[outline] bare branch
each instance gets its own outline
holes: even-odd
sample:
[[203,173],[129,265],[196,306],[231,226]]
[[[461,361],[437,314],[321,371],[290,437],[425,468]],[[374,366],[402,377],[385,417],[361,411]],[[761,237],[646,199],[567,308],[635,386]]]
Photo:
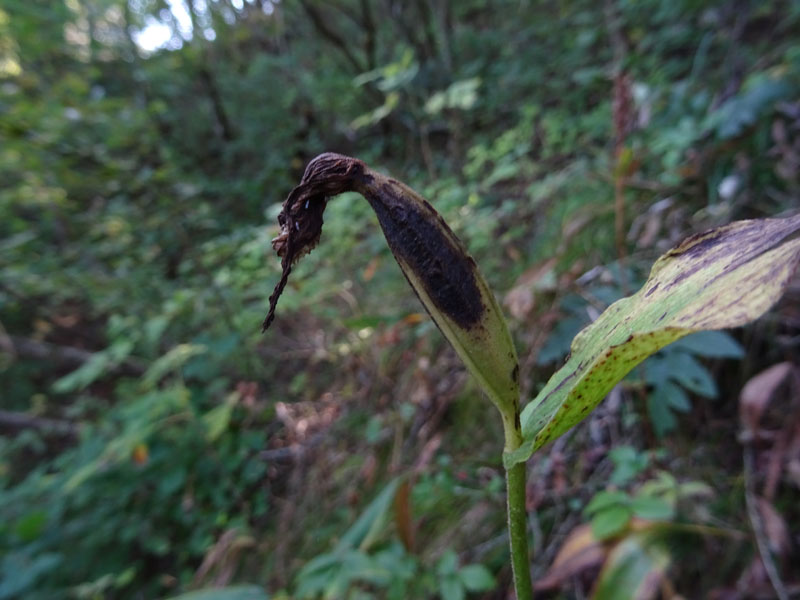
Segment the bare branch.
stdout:
[[366,68],[349,49],[344,39],[334,30],[329,26],[324,17],[311,2],[304,0],[299,1],[304,10],[311,20],[315,28],[321,36],[325,38],[333,44],[342,54],[351,66],[359,73],[366,72]]
[[79,425],[70,421],[39,417],[25,413],[0,410],[0,427],[6,427],[14,429],[35,429],[44,433],[49,433],[69,437],[76,437],[79,431]]
[[[76,367],[86,362],[93,356],[92,352],[82,349],[69,346],[62,346],[14,335],[8,337],[16,354],[22,358],[53,361],[64,367]],[[140,375],[145,372],[146,366],[138,360],[128,358],[116,368],[124,373],[132,375]]]

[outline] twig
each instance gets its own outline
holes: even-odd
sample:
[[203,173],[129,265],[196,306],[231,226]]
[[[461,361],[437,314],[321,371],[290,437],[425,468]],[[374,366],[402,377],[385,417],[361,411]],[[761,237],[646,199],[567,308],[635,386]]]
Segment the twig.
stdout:
[[745,498],[748,515],[756,541],[757,549],[771,584],[779,600],[789,600],[789,596],[771,554],[765,530],[756,504],[755,487],[753,480],[754,464],[753,450],[751,444],[746,444],[743,453],[745,488]]
[[339,50],[343,56],[352,67],[356,73],[362,73],[366,70],[363,64],[350,50],[344,38],[331,27],[329,26],[329,22],[309,1],[301,0],[299,3],[310,19],[314,27],[321,36],[325,38]]
[[[8,337],[17,355],[22,358],[54,361],[64,366],[77,366],[86,362],[91,359],[94,353],[86,350],[69,346],[62,346],[23,337],[12,335]],[[138,360],[128,358],[115,368],[132,375],[142,375],[146,370],[146,366]]]
[[273,461],[292,460],[301,457],[309,450],[319,445],[324,438],[327,430],[323,430],[314,434],[304,444],[295,444],[285,447],[262,451],[257,455],[263,460]]
[[620,282],[624,295],[628,295],[625,268],[627,260],[627,253],[625,245],[625,191],[627,180],[630,174],[624,158],[625,140],[631,127],[632,113],[631,81],[625,70],[625,62],[627,54],[627,45],[618,8],[613,0],[606,0],[604,10],[608,34],[611,40],[614,53],[612,68],[613,82],[613,99],[612,104],[614,136],[613,167],[614,189],[615,239],[620,275]]
[[0,426],[6,426],[17,429],[35,429],[44,432],[70,437],[76,437],[80,429],[78,425],[70,421],[53,419],[35,416],[25,413],[0,410]]

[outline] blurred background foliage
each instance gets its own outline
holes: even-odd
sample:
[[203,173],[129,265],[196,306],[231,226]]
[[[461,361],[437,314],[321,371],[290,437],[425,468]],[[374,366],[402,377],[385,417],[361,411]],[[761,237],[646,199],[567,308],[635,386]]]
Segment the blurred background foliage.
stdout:
[[[320,247],[298,267],[273,327],[264,337],[258,329],[280,267],[270,248],[279,206],[313,156],[328,149],[357,156],[424,192],[469,247],[506,309],[520,353],[525,398],[531,398],[568,353],[572,336],[614,300],[638,288],[656,256],[690,233],[736,219],[777,215],[800,206],[800,4],[792,1],[524,0],[1,0],[0,22],[0,598],[196,598],[507,598],[509,585],[499,422],[403,281],[365,202],[351,194],[331,202]],[[586,422],[533,458],[528,467],[533,573],[542,597],[786,598],[800,590],[800,419],[800,287],[796,280],[777,309],[745,330],[696,336],[666,349],[633,372]]]

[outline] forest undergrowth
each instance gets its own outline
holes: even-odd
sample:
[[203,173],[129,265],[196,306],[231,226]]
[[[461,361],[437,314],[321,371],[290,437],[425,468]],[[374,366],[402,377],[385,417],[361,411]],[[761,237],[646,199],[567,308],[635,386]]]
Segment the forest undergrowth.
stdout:
[[[311,158],[327,150],[353,155],[420,190],[469,248],[505,311],[518,353],[523,401],[530,400],[565,361],[573,337],[614,301],[639,289],[655,259],[688,235],[735,220],[792,215],[800,206],[800,8],[796,2],[525,1],[231,0],[172,2],[140,0],[3,0],[0,17],[0,598],[168,598],[213,588],[213,598],[508,598],[511,590],[499,421],[406,284],[365,201],[350,192],[329,203],[321,246],[297,265],[281,301],[282,315],[263,336],[260,331],[269,296],[282,271],[270,248],[281,205]],[[779,304],[756,323],[730,332],[703,332],[672,344],[635,369],[583,423],[528,461],[527,507],[533,581],[540,598],[603,597],[599,580],[617,577],[619,598],[790,598],[800,593],[800,282],[796,275]]]

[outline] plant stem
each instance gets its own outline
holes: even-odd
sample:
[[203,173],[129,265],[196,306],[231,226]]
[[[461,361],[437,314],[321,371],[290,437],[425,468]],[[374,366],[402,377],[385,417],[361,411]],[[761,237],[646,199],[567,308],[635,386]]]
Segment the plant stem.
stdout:
[[[533,600],[533,591],[530,573],[527,531],[526,491],[526,464],[522,462],[514,465],[506,470],[508,527],[514,586],[517,600]],[[510,452],[517,449],[522,441],[522,436],[518,416],[513,424],[504,419],[506,441],[505,446],[505,451]]]

